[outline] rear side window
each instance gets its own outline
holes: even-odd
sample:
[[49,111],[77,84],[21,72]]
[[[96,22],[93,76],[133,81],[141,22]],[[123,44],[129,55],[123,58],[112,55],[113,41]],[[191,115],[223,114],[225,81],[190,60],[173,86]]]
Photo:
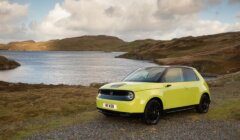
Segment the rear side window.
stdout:
[[193,70],[189,68],[185,68],[184,67],[183,72],[184,81],[198,81],[198,78]]
[[162,82],[183,82],[184,80],[183,76],[183,72],[181,68],[172,68],[168,69],[164,76],[162,78]]

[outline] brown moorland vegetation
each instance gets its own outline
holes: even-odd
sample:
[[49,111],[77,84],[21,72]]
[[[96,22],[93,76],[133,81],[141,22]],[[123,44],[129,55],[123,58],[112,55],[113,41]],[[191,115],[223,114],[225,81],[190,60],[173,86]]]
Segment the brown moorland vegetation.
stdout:
[[[27,137],[40,132],[42,133],[66,126],[92,121],[101,117],[100,113],[97,113],[95,102],[98,84],[93,84],[94,87],[76,86],[58,85],[28,84],[0,82],[0,139],[19,139]],[[211,93],[212,99],[209,113],[202,115],[195,113],[189,113],[190,117],[201,119],[216,120],[240,120],[240,94],[239,90],[240,78],[240,72],[229,74],[221,77],[208,83],[211,85]]]
[[32,40],[17,42],[11,42],[2,46],[2,49],[8,50],[21,51],[118,51],[122,50],[120,46],[122,46],[126,43],[124,41],[116,37],[101,35],[97,35],[99,36],[85,36],[69,38],[53,40],[48,41],[36,42]]
[[35,84],[34,85],[17,83],[17,84],[2,82],[0,82],[0,139],[9,139],[22,138],[36,132],[48,130],[76,123],[85,122],[95,118],[97,114],[95,104],[95,99],[97,92],[97,88],[92,87],[78,86],[55,85],[51,85]]
[[240,32],[234,32],[230,33],[225,33],[213,35],[210,35],[195,37],[190,36],[166,41],[155,41],[149,42],[139,46],[127,53],[120,56],[120,57],[133,59],[150,60],[162,65],[187,65],[192,66],[197,68],[200,72],[205,73],[224,74],[229,73],[236,72],[240,70]]

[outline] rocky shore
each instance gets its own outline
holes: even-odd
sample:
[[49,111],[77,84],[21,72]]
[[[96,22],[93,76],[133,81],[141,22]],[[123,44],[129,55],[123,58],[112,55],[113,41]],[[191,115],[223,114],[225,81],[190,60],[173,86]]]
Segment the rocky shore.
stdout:
[[17,68],[19,66],[21,65],[17,62],[13,60],[11,60],[3,56],[0,56],[0,70],[7,70]]

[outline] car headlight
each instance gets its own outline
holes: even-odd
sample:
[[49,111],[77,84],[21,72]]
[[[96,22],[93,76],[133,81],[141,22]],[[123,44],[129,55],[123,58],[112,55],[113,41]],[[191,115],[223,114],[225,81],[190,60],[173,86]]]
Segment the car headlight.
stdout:
[[130,101],[131,100],[134,98],[134,93],[130,91],[129,90],[127,97]]

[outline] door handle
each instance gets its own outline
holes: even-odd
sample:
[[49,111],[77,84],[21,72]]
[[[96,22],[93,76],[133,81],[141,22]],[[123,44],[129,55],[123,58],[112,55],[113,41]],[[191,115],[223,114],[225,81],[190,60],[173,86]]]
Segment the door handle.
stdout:
[[170,84],[168,84],[164,87],[169,87],[173,85]]

